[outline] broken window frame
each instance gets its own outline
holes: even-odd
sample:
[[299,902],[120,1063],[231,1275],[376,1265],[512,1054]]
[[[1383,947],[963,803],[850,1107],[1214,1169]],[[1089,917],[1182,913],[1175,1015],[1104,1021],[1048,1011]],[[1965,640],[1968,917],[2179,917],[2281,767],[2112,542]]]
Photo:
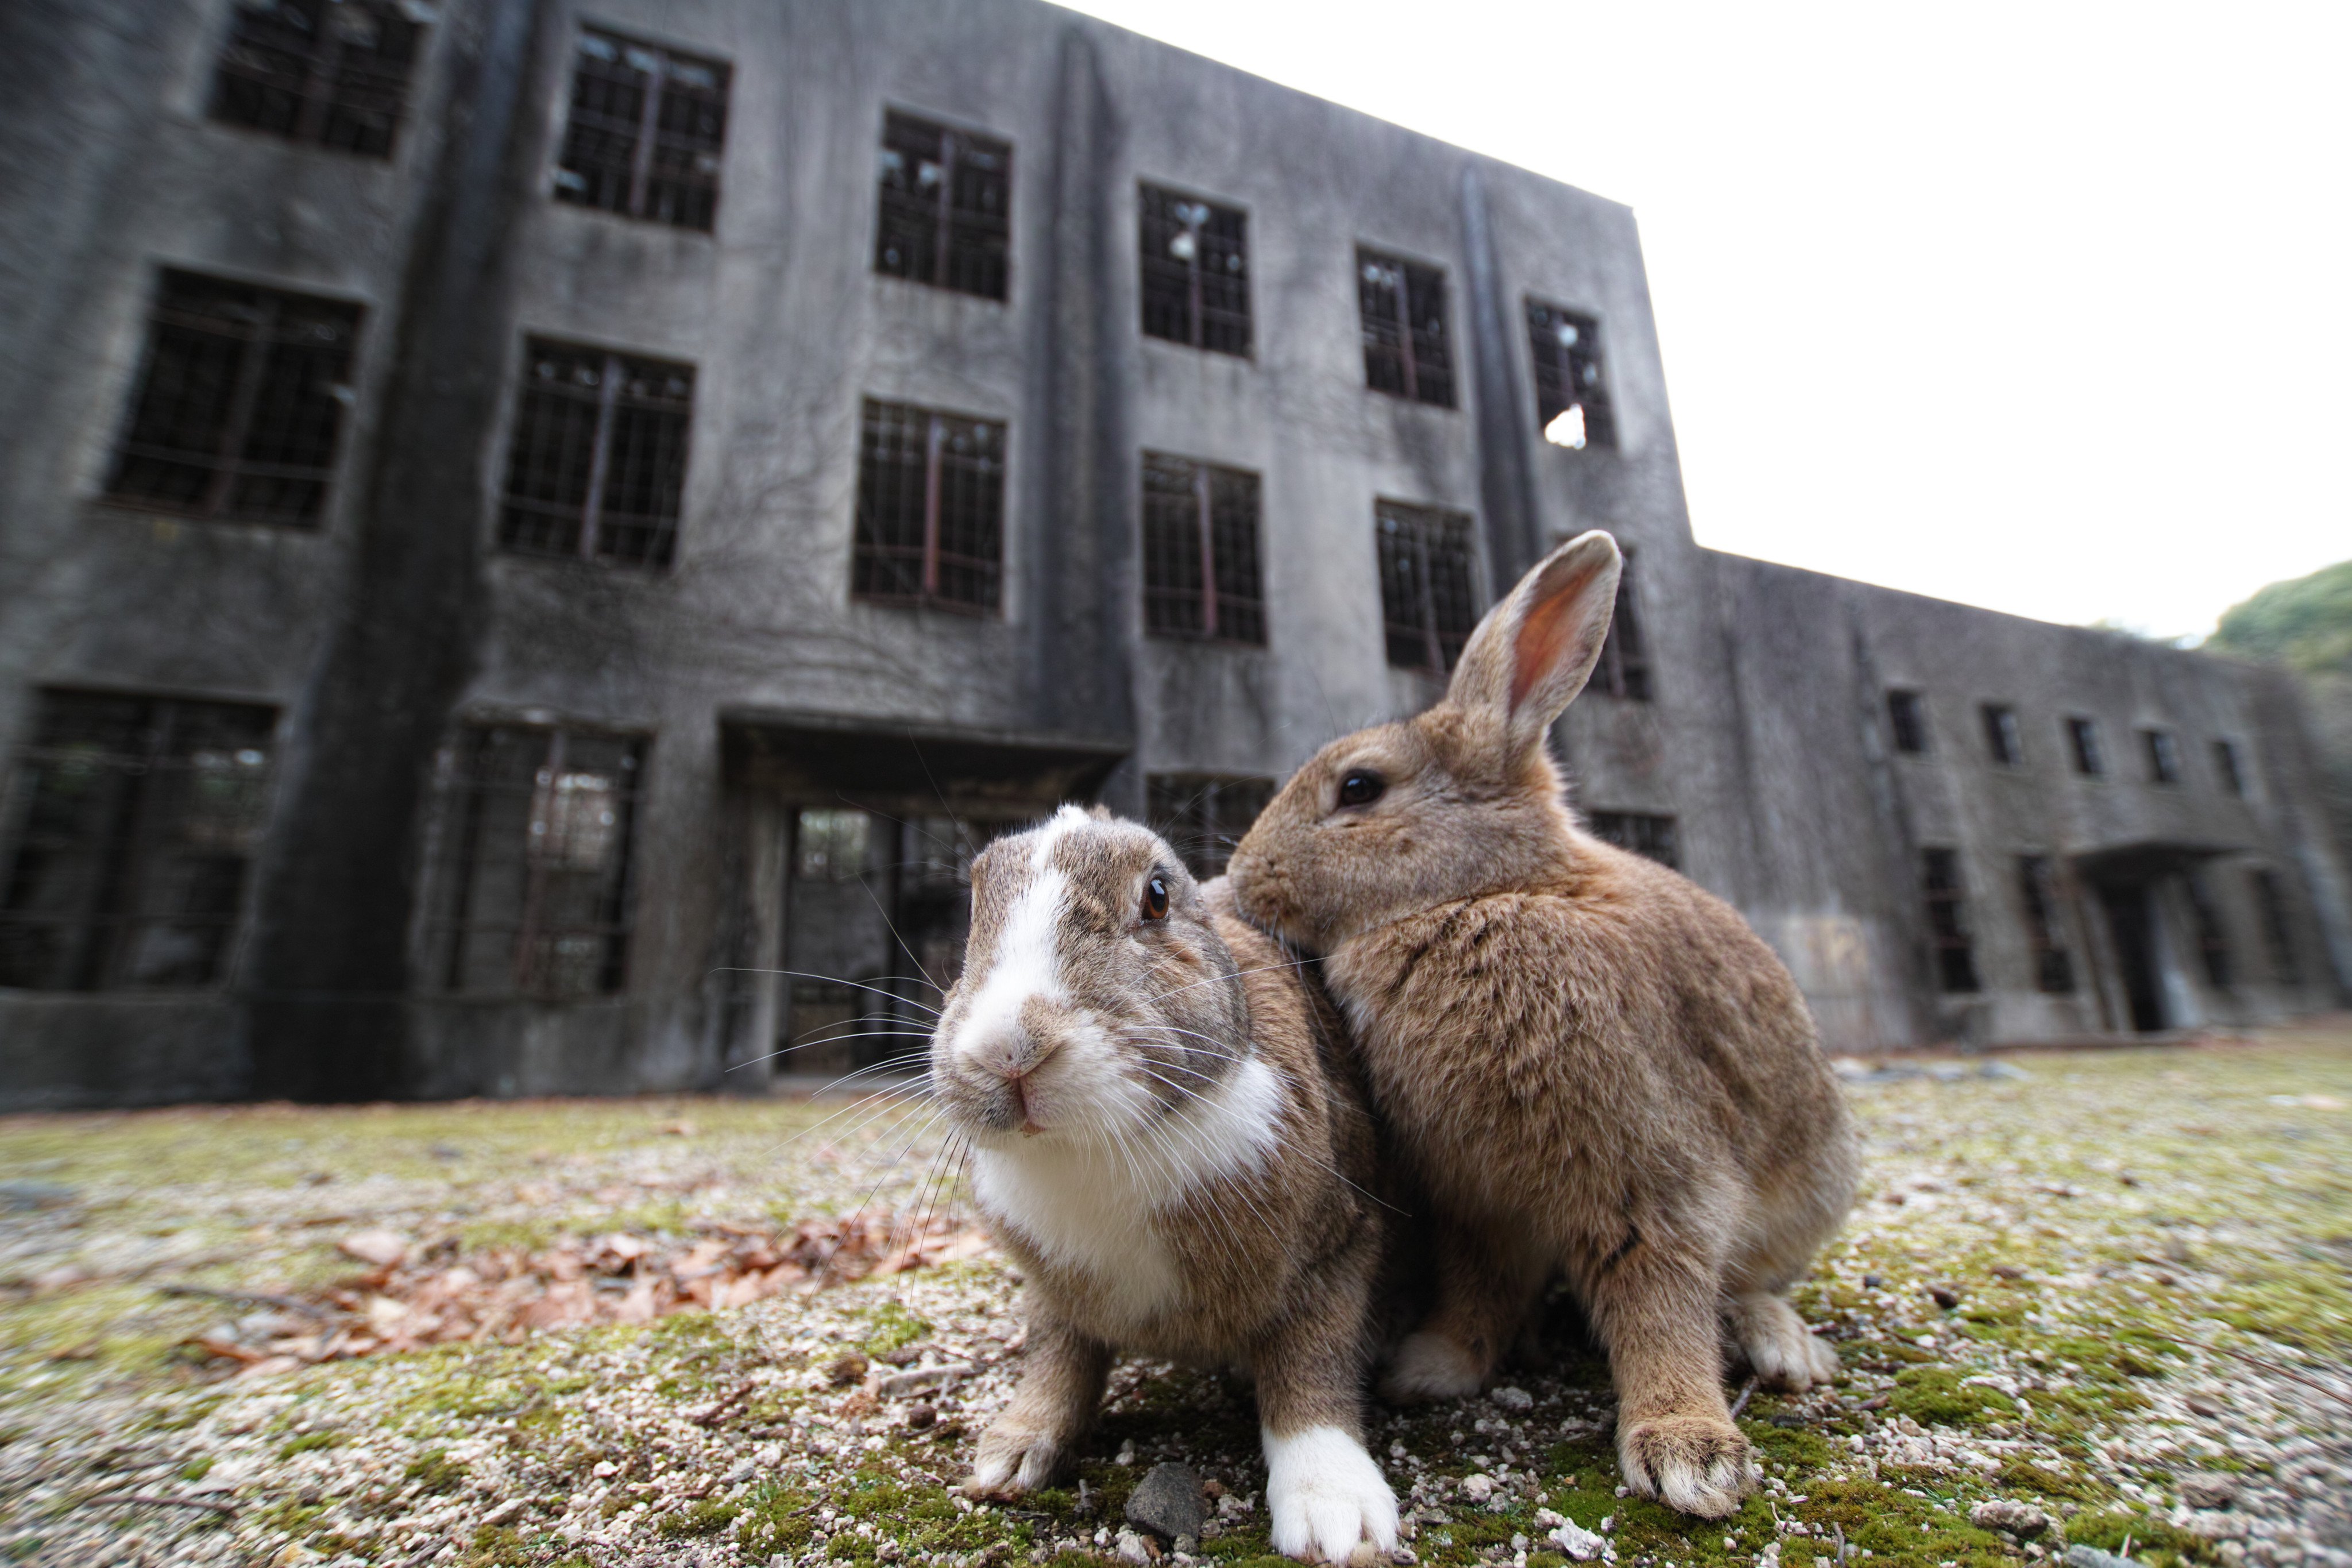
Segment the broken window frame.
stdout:
[[1260,554],[1261,481],[1256,473],[1146,450],[1140,464],[1145,629],[1149,635],[1174,639],[1261,647],[1267,641]]
[[[1549,443],[1569,449],[1616,449],[1618,437],[1598,317],[1530,297],[1524,300],[1532,365],[1538,429]],[[1574,407],[1583,409],[1581,437],[1574,443],[1552,437],[1553,423]]]
[[2304,976],[2284,893],[2276,870],[2258,866],[2249,870],[2249,885],[2263,931],[2274,980],[2285,985],[2300,985]]
[[1444,270],[1361,245],[1355,251],[1357,289],[1368,388],[1417,403],[1451,409],[1456,405],[1455,376],[1451,353]]
[[1968,924],[1966,897],[1958,850],[1945,846],[1922,848],[1922,898],[1939,992],[1949,994],[1979,994],[1983,989],[1973,954],[1973,938]]
[[[362,156],[388,160],[393,154],[425,27],[413,5],[383,0],[239,0],[216,59],[206,115],[213,121]],[[373,43],[361,31],[373,26]]]
[[1674,816],[1651,813],[1596,810],[1587,814],[1587,826],[1592,837],[1674,869],[1680,870],[1677,820]]
[[1635,562],[1633,550],[1623,549],[1611,623],[1590,686],[1602,694],[1626,700],[1648,702],[1655,700],[1652,667],[1634,595]]
[[2103,777],[2105,773],[2105,760],[2095,720],[2087,717],[2074,716],[2066,720],[2074,771],[2078,776]]
[[[577,559],[608,566],[662,570],[673,563],[689,462],[697,374],[694,365],[533,337],[527,341],[500,500],[499,547],[509,553],[547,559]],[[582,450],[580,416],[588,415],[585,448]]]
[[269,817],[278,741],[276,710],[267,706],[53,688],[37,692],[32,742],[17,755],[7,793],[5,879],[0,882],[0,986],[65,992],[211,990],[232,978],[251,874]]
[[1885,694],[1891,743],[1895,753],[1906,755],[1926,755],[1929,750],[1929,731],[1924,694],[1915,689],[1889,689]]
[[349,381],[364,311],[354,303],[163,268],[158,273],[141,367],[116,443],[103,497],[111,502],[206,521],[311,528],[323,518],[340,453],[342,418],[354,395]]
[[2169,731],[2156,726],[2142,729],[2143,753],[2147,768],[2147,783],[2160,786],[2177,786],[2182,783],[2181,759],[2177,737]]
[[1376,503],[1375,536],[1387,663],[1392,668],[1412,669],[1441,678],[1451,672],[1478,618],[1476,597],[1477,566],[1472,539],[1473,520],[1468,514],[1382,499]]
[[2018,883],[2029,950],[2033,959],[2037,989],[2047,994],[2072,994],[2076,989],[2071,954],[2064,942],[2061,923],[2063,903],[2053,860],[2047,855],[2027,854],[2017,857]]
[[1139,184],[1139,259],[1141,331],[1148,337],[1244,358],[1253,356],[1253,324],[1245,211],[1147,183]]
[[[1002,421],[868,398],[863,404],[853,548],[852,595],[867,603],[985,616],[1000,614],[1004,574],[1004,495],[1009,427]],[[885,537],[886,515],[898,518],[898,534],[905,534],[905,504],[886,508],[884,500],[904,490],[911,474],[921,487],[917,538]],[[907,462],[905,434],[918,427],[922,431],[920,465]]]
[[[706,234],[715,230],[731,92],[731,67],[724,61],[688,54],[599,27],[583,26],[574,43],[569,108],[551,183],[556,201]],[[625,91],[637,94],[637,103],[624,114],[592,100],[614,98]]]
[[2226,794],[2233,798],[2244,799],[2248,794],[2243,766],[2236,743],[2227,738],[2216,738],[2210,742],[2215,771]]
[[[419,972],[427,988],[444,994],[567,1001],[593,999],[625,993],[634,925],[637,816],[644,792],[649,736],[593,727],[490,721],[465,723],[439,756],[434,885],[421,931],[425,952]],[[594,810],[604,795],[604,819],[584,825],[597,835],[598,866],[564,865],[576,855],[575,796]],[[593,877],[593,919],[567,919],[549,912],[572,891],[559,879]],[[478,900],[519,872],[521,885],[510,920],[480,914]],[[498,749],[511,739],[530,772],[503,778],[495,773]],[[509,837],[494,819],[520,797],[520,831]],[[612,773],[588,773],[574,752],[608,752]],[[567,778],[611,777],[608,788],[564,790]],[[590,965],[564,962],[566,944],[594,950]]]
[[1224,873],[1233,849],[1272,798],[1276,782],[1266,777],[1172,771],[1147,774],[1147,824],[1178,852],[1195,879],[1206,880]]
[[2021,726],[2013,704],[1989,702],[1979,705],[1990,758],[1996,765],[2011,769],[2022,768],[2024,761]]
[[[877,179],[877,212],[873,268],[877,273],[1001,302],[1008,294],[1013,149],[1009,141],[958,128],[895,109],[886,109]],[[920,173],[929,166],[940,170],[935,196],[920,195]],[[906,165],[911,158],[918,170],[913,186],[904,184]]]

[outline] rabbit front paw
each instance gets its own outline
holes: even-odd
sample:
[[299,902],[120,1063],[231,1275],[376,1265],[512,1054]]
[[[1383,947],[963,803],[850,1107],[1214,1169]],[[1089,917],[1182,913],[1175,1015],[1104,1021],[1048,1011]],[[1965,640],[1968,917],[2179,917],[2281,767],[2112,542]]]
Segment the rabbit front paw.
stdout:
[[1709,1519],[1725,1517],[1735,1511],[1752,1485],[1748,1438],[1730,1422],[1710,1415],[1669,1415],[1636,1424],[1620,1434],[1621,1470],[1633,1491],[1659,1500],[1681,1512]]
[[1448,1336],[1423,1330],[1405,1339],[1380,1383],[1381,1394],[1391,1403],[1408,1405],[1457,1398],[1475,1394],[1483,1383],[1483,1369],[1470,1354]]
[[1048,1485],[1069,1458],[1067,1446],[1053,1435],[1014,1419],[1001,1419],[988,1428],[979,1443],[972,1473],[961,1489],[970,1496],[997,1500],[1012,1500],[1026,1491]]
[[1814,1336],[1787,1301],[1770,1294],[1759,1293],[1738,1298],[1727,1310],[1735,1338],[1759,1382],[1769,1387],[1797,1392],[1834,1380],[1841,1365],[1835,1352],[1828,1343]]
[[1277,1552],[1308,1562],[1345,1563],[1354,1558],[1393,1550],[1397,1543],[1399,1519],[1396,1500],[1380,1468],[1353,1435],[1328,1425],[1277,1437],[1270,1429],[1263,1435],[1268,1469],[1266,1493],[1273,1544]]

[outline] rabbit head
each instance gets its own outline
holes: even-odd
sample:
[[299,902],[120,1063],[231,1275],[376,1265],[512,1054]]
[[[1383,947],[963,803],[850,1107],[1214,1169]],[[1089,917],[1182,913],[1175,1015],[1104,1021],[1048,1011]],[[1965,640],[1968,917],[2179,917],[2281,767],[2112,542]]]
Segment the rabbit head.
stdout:
[[1465,648],[1443,700],[1412,719],[1369,728],[1327,745],[1292,777],[1238,846],[1228,871],[1240,910],[1252,921],[1308,951],[1320,952],[1403,914],[1445,901],[1543,884],[1561,869],[1574,827],[1545,741],[1550,725],[1583,687],[1601,656],[1612,612],[1622,557],[1612,536],[1595,530],[1565,543],[1538,563],[1482,619]]

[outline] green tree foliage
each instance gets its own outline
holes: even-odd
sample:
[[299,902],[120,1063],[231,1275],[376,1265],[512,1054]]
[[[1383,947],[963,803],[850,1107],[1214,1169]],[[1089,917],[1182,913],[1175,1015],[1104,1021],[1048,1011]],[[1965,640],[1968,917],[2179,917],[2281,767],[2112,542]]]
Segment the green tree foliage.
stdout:
[[2352,561],[2346,561],[2301,578],[2270,584],[2225,613],[2205,648],[2288,666],[2308,674],[2329,673],[2352,676]]

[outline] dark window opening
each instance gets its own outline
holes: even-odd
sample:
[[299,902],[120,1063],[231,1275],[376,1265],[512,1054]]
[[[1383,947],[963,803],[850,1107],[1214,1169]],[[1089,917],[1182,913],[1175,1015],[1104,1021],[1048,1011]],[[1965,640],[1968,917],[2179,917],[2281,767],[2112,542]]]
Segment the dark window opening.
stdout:
[[1931,847],[1923,851],[1923,895],[1940,990],[1946,993],[1973,993],[1980,990],[1968,924],[1957,852],[1951,848]]
[[1981,710],[1990,756],[2001,766],[2017,767],[2022,763],[2021,731],[2014,709],[2000,704],[1984,704]]
[[575,998],[617,994],[624,989],[630,923],[629,875],[645,743],[637,737],[520,725],[467,727],[443,758],[436,895],[425,926],[427,983],[451,993]]
[[1538,425],[1547,441],[1570,449],[1612,448],[1618,444],[1612,405],[1604,373],[1599,323],[1595,317],[1529,300],[1526,305],[1535,382]]
[[1139,242],[1142,331],[1146,335],[1220,353],[1245,356],[1252,352],[1252,328],[1245,214],[1148,184],[1141,186]]
[[499,540],[507,551],[541,556],[585,558],[617,565],[667,567],[672,560],[683,495],[695,381],[694,367],[534,340],[527,342],[527,363],[509,449]]
[[362,312],[356,306],[166,269],[161,275],[139,383],[107,488],[109,497],[202,519],[314,526],[323,511],[346,402],[353,395],[347,381]]
[[20,757],[11,795],[17,811],[0,900],[0,986],[81,991],[205,987],[226,980],[247,874],[267,819],[275,715],[265,707],[46,690],[38,694],[32,743]]
[[2251,870],[2249,879],[2262,924],[2274,977],[2283,984],[2300,984],[2302,978],[2301,967],[2288,919],[2284,896],[2276,873],[2265,868]]
[[1387,661],[1392,666],[1442,675],[1451,670],[1476,622],[1469,517],[1465,515],[1384,500],[1376,507],[1376,529]]
[[2052,994],[2069,994],[2076,989],[2070,954],[2064,941],[2060,914],[2062,906],[2053,863],[2045,855],[2019,856],[2017,864],[2021,899],[2029,946],[2034,962],[2037,989]]
[[2210,883],[2201,873],[2191,871],[2182,879],[2191,910],[2202,967],[2210,984],[2219,990],[2229,990],[2232,983],[2232,967],[2226,927]]
[[1679,868],[1676,819],[1671,816],[1622,812],[1597,811],[1589,814],[1588,826],[1594,837],[1617,847],[1645,857],[1671,868]]
[[864,406],[852,587],[856,595],[877,602],[994,613],[1001,595],[1005,425],[867,399]]
[[2177,784],[2180,779],[2180,760],[2177,740],[2173,734],[2166,731],[2151,729],[2142,732],[2149,782],[2166,785]]
[[1268,779],[1191,773],[1150,774],[1148,780],[1148,824],[1174,847],[1196,878],[1205,880],[1223,874],[1233,850],[1273,796],[1274,784]]
[[874,268],[881,273],[995,300],[1007,297],[1012,150],[1008,142],[934,123],[894,110],[886,113],[879,171],[879,213]]
[[208,113],[215,121],[371,157],[389,157],[404,110],[406,91],[423,28],[411,17],[411,6],[380,0],[240,0],[217,65]]
[[577,41],[571,107],[554,183],[554,196],[562,201],[708,233],[714,226],[731,74],[730,66],[599,31],[583,30]]
[[2066,721],[2075,771],[2085,777],[2104,775],[2105,764],[2095,723],[2092,719],[2077,717]]
[[1633,553],[1626,550],[1615,594],[1612,620],[1591,685],[1609,696],[1641,701],[1652,701],[1654,694],[1644,637],[1635,605]]
[[1359,247],[1356,256],[1360,310],[1368,385],[1374,390],[1450,409],[1454,404],[1454,378],[1447,330],[1444,275],[1442,271]]
[[1897,752],[1906,754],[1925,754],[1928,749],[1928,734],[1924,700],[1921,694],[1914,690],[1892,689],[1885,695],[1894,746]]
[[1145,625],[1152,635],[1256,645],[1265,640],[1259,556],[1259,479],[1254,474],[1146,452],[1142,470]]
[[2227,739],[2218,739],[2210,742],[2215,770],[2226,791],[2231,796],[2242,798],[2246,793],[2244,779],[2235,744]]

